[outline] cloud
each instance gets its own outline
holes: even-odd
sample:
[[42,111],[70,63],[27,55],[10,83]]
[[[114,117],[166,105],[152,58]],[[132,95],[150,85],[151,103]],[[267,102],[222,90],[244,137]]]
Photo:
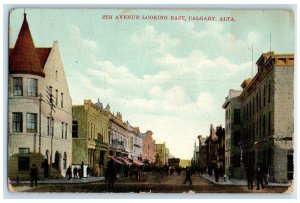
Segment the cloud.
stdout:
[[76,43],[77,43],[82,46],[86,47],[90,49],[96,49],[97,47],[97,43],[95,41],[83,38],[81,35],[80,29],[76,26],[74,25],[70,25],[69,24],[68,29],[70,33],[70,36],[76,39],[77,40],[73,42]]
[[158,51],[163,52],[164,52],[179,45],[181,41],[176,38],[172,38],[169,34],[163,32],[159,33],[155,28],[155,27],[151,25],[146,25],[143,30],[140,31],[133,34],[130,39],[130,42],[134,45],[143,49],[146,49],[149,45],[153,45],[154,47],[158,47]]
[[[246,57],[242,55],[252,55],[248,48],[251,48],[252,44],[256,47],[260,46],[263,43],[259,32],[253,30],[248,32],[241,36],[237,36],[234,25],[229,26],[225,27],[222,23],[218,22],[214,22],[206,23],[204,29],[198,30],[198,26],[195,26],[194,22],[190,22],[186,23],[180,23],[179,25],[181,26],[184,33],[191,38],[191,41],[198,45],[199,43],[199,49],[208,53],[208,52],[212,54],[226,56],[232,59],[236,57]],[[251,57],[248,58],[251,59]]]

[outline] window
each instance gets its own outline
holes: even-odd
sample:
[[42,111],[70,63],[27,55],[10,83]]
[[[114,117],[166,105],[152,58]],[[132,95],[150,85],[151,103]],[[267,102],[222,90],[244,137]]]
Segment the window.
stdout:
[[63,108],[63,93],[61,93],[61,108]]
[[260,93],[259,106],[261,110],[262,104],[261,106],[262,102],[262,95],[261,97],[262,93],[261,91],[262,91],[261,89]]
[[259,102],[258,97],[258,92],[256,95],[256,112],[258,112],[259,108],[259,107],[258,100]]
[[268,97],[268,103],[270,103],[271,99],[271,80],[269,80],[269,87],[268,94],[269,92]]
[[271,130],[271,111],[269,111],[268,120],[268,131],[270,137],[272,133]]
[[91,122],[90,133],[90,137],[92,140],[92,124]]
[[266,102],[266,88],[264,84],[263,95],[263,105],[265,108]]
[[35,79],[29,78],[28,81],[28,96],[38,97],[37,96],[37,83],[38,85],[37,79]]
[[22,154],[29,154],[29,148],[19,148],[19,153]]
[[47,116],[47,134],[49,137],[50,133],[50,128],[51,122],[49,121],[51,121],[49,116],[48,118]]
[[29,171],[29,165],[30,161],[29,157],[18,157],[18,171]]
[[13,113],[13,127],[12,131],[15,132],[22,132],[22,123],[23,125],[22,117],[22,113]]
[[293,155],[287,155],[287,179],[289,180],[293,180],[293,174],[294,168],[293,161],[294,163],[293,159]]
[[64,122],[62,122],[62,131],[61,129],[62,136],[62,140],[64,137]]
[[55,104],[57,107],[58,105],[58,90],[56,90]]
[[51,135],[53,138],[54,134],[54,119],[52,119],[51,126]]
[[13,95],[16,96],[22,96],[23,94],[23,85],[22,78],[13,78]]
[[252,110],[253,110],[252,114],[254,115],[255,111],[255,97],[253,97],[252,102],[253,107]]
[[72,124],[72,137],[74,138],[78,138],[78,125],[77,121],[73,121]]
[[68,124],[66,122],[65,124],[65,139],[67,139],[67,128]]
[[57,81],[58,79],[58,71],[56,71],[56,75],[55,76]]
[[266,127],[265,124],[266,126],[265,118],[265,114],[263,117],[263,136],[265,136],[266,131]]
[[33,133],[37,132],[37,114],[33,113],[27,113],[27,123],[26,128],[27,126],[27,132],[29,132]]
[[249,117],[251,117],[251,112],[252,114],[251,105],[252,107],[251,102],[251,101],[250,99],[249,106]]
[[260,133],[260,137],[262,137],[262,120],[260,116],[260,128],[259,126],[260,130],[259,128]]
[[67,156],[66,152],[64,152],[63,161],[63,169],[67,169]]
[[240,109],[234,109],[234,123],[239,124],[240,122]]

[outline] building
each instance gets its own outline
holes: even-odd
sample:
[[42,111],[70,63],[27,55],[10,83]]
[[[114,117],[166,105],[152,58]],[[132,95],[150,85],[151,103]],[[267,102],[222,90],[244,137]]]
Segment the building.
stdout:
[[9,50],[8,106],[8,175],[10,179],[28,179],[31,166],[35,164],[40,174],[40,178],[57,177],[64,177],[67,168],[72,162],[72,139],[71,135],[72,117],[72,103],[57,40],[54,41],[52,47],[42,48],[36,48],[33,41],[27,20],[26,14],[24,14],[23,22],[17,39],[14,47]]
[[[80,168],[83,162],[84,167],[90,166],[93,171],[98,165],[103,172],[106,168],[108,153],[108,146],[109,138],[108,134],[109,120],[109,109],[105,108],[104,110],[102,103],[98,100],[97,104],[93,104],[91,100],[84,100],[84,105],[75,105],[72,107],[73,117],[73,121],[72,136],[73,140],[72,144],[73,148],[73,165]],[[86,172],[84,168],[84,177]]]
[[169,162],[169,158],[171,158],[172,157],[170,153],[169,148],[166,147],[166,163],[168,166]]
[[226,167],[225,166],[225,129],[220,126],[216,127],[216,131],[214,128],[212,124],[211,123],[210,130],[210,135],[205,141],[207,161],[208,172],[211,173],[212,170],[217,167],[222,168]]
[[207,160],[206,147],[207,149],[206,143],[207,137],[205,137],[201,135],[200,135],[196,138],[198,138],[200,147],[200,149],[198,145],[198,154],[197,165],[201,170],[202,171],[206,171],[207,167]]
[[112,113],[110,113],[109,126],[109,145],[110,155],[115,156],[121,157],[128,158],[130,145],[129,144],[129,135],[130,133],[128,127],[128,123],[124,123],[122,119],[122,114],[119,112],[115,115]]
[[198,147],[195,140],[193,154],[193,157],[191,161],[192,166],[194,166],[198,167],[199,165],[199,145]]
[[167,144],[163,143],[161,144],[155,144],[156,156],[155,164],[156,163],[158,165],[166,165],[168,161],[167,160],[166,145]]
[[245,80],[242,84],[243,91],[241,95],[241,112],[243,159],[244,166],[256,166],[261,165],[265,170],[269,171],[271,181],[280,182],[286,182],[293,179],[293,159],[294,149],[293,145],[294,123],[294,54],[274,54],[274,52],[263,53],[257,61],[258,71],[252,80]]
[[183,168],[190,167],[191,165],[191,161],[190,160],[186,160],[180,159],[179,164],[179,166]]
[[153,132],[149,130],[145,133],[141,133],[141,137],[143,138],[143,151],[142,158],[143,156],[143,161],[150,163],[155,163],[156,158],[155,141],[152,136],[153,134]]
[[138,160],[142,161],[143,140],[140,135],[140,132],[139,127],[132,127],[128,122],[129,136],[129,154],[128,158],[132,160]]
[[241,137],[241,129],[240,125],[241,121],[240,116],[240,106],[241,104],[239,95],[240,96],[242,92],[241,90],[235,90],[231,89],[228,94],[223,105],[222,106],[225,110],[225,173],[230,176],[236,178],[241,179],[245,178],[245,172],[242,162]]

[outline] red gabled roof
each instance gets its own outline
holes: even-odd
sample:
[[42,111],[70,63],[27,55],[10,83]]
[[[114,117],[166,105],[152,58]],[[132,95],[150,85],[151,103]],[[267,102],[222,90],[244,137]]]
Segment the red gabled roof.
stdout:
[[52,48],[36,48],[36,51],[38,55],[40,62],[42,66],[43,67],[44,67],[48,57]]
[[21,74],[27,74],[38,75],[42,77],[45,77],[45,73],[43,71],[42,65],[34,45],[32,37],[30,31],[28,23],[26,18],[26,14],[24,14],[24,18],[23,23],[21,28],[15,45],[9,59],[9,73],[12,74],[20,73]]

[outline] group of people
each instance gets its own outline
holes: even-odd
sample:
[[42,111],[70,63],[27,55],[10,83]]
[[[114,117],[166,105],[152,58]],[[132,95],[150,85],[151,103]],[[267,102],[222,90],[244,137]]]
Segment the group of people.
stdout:
[[[83,170],[82,168],[77,168],[77,167],[76,165],[73,169],[73,178],[77,179],[78,178],[83,178],[84,175]],[[72,177],[72,171],[71,166],[69,166],[66,171],[66,175],[65,177],[70,180]],[[89,166],[87,166],[86,171],[86,177],[91,177],[92,173],[92,168]],[[100,175],[100,168],[98,165],[95,171],[95,175],[98,176]]]
[[256,177],[256,190],[264,189],[264,185],[267,184],[268,184],[268,180],[269,176],[268,170],[264,169],[259,165],[258,165],[255,170],[254,172],[254,166],[250,166],[246,167],[247,185],[249,190],[252,190],[254,186],[254,177]]

